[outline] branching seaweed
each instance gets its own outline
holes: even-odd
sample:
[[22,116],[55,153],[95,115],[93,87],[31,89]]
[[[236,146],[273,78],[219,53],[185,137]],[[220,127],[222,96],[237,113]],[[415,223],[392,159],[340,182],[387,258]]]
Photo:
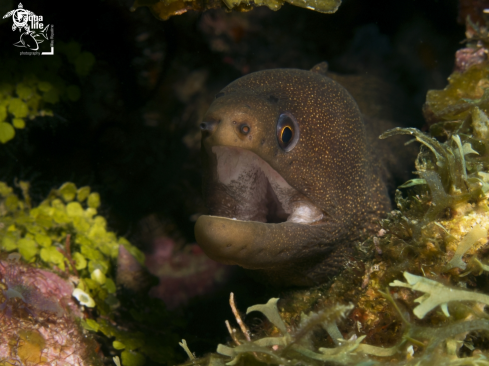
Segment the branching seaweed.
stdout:
[[447,271],[453,268],[457,267],[465,271],[467,265],[464,261],[463,263],[462,257],[469,249],[473,247],[476,242],[482,239],[487,241],[487,236],[488,234],[487,229],[483,228],[479,225],[476,225],[464,238],[459,244],[455,253],[453,257],[447,265],[446,268]]
[[[366,336],[353,336],[348,340],[339,337],[338,344],[332,348],[319,347],[317,352],[311,342],[307,341],[305,336],[311,334],[313,330],[319,326],[326,330],[331,337],[339,331],[336,326],[336,322],[341,320],[353,309],[353,305],[338,305],[306,316],[302,314],[300,324],[297,328],[287,327],[281,317],[276,305],[279,299],[272,299],[266,304],[253,306],[246,311],[261,311],[279,331],[280,336],[260,338],[253,341],[246,341],[233,347],[220,344],[217,349],[217,353],[231,358],[225,365],[238,365],[247,364],[246,360],[252,357],[260,364],[316,365],[315,361],[328,362],[344,365],[358,365],[368,361],[370,365],[380,364],[379,358],[389,358],[404,354],[412,358],[413,345],[419,348],[421,356],[415,364],[423,364],[430,361],[436,356],[445,365],[482,365],[489,364],[485,356],[459,358],[454,351],[444,358],[433,352],[445,342],[447,348],[457,335],[477,330],[489,331],[489,320],[481,319],[451,323],[447,326],[434,328],[412,324],[403,317],[396,303],[388,293],[383,293],[395,307],[406,325],[405,330],[399,342],[394,347],[384,348],[362,343]],[[432,280],[406,273],[407,284],[396,280],[391,286],[401,286],[417,291],[425,292],[425,295],[417,300],[420,304],[413,312],[421,320],[428,312],[441,305],[444,312],[449,316],[446,304],[451,301],[473,301],[489,304],[489,296],[461,290],[454,290]],[[333,323],[335,331],[328,330]]]
[[[336,324],[340,321],[353,309],[353,305],[337,305],[308,315],[302,314],[298,327],[287,327],[280,315],[277,306],[278,298],[273,298],[266,304],[253,306],[247,309],[247,314],[253,311],[258,311],[264,314],[267,318],[278,330],[281,335],[262,338],[252,341],[246,341],[238,345],[231,347],[220,344],[217,349],[217,353],[233,358],[225,365],[234,365],[238,364],[247,357],[254,357],[257,361],[270,364],[315,364],[314,361],[329,362],[345,365],[353,365],[367,359],[367,355],[382,357],[389,357],[399,352],[401,344],[390,348],[378,347],[361,343],[366,337],[353,335],[349,340],[344,340]],[[330,348],[319,347],[316,352],[310,340],[311,333],[318,327],[322,327],[336,343],[336,347]]]
[[489,125],[486,121],[487,117],[479,108],[475,107],[470,112],[465,123],[460,123],[457,128],[452,131],[444,143],[414,128],[396,128],[383,133],[379,138],[384,139],[391,136],[403,134],[412,135],[422,146],[416,162],[416,173],[420,178],[413,179],[403,184],[398,188],[417,188],[420,192],[422,186],[427,186],[431,194],[412,196],[409,205],[399,191],[396,195],[396,200],[400,209],[409,217],[409,206],[412,210],[412,216],[417,218],[420,207],[425,207],[422,219],[407,220],[411,233],[415,240],[419,240],[421,236],[421,231],[428,225],[433,223],[449,209],[455,209],[458,205],[468,202],[478,202],[485,198],[485,193],[489,190],[488,177],[482,170],[485,166],[489,167],[489,159],[485,153],[486,149],[479,141],[473,140],[475,134],[489,143]]
[[409,288],[415,291],[419,291],[426,294],[414,301],[420,304],[412,311],[418,318],[423,319],[426,315],[429,312],[438,306],[440,306],[445,316],[450,317],[447,306],[449,302],[456,301],[469,301],[480,302],[489,305],[489,296],[474,292],[448,288],[440,283],[427,278],[414,275],[404,271],[404,273],[407,283],[402,282],[397,280],[391,283],[390,286],[399,287],[404,287]]

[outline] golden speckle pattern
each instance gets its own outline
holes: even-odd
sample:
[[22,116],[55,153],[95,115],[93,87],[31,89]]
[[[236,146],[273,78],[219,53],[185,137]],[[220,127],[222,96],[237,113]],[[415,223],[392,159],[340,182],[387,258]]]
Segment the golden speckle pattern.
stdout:
[[[391,206],[381,171],[382,167],[370,150],[370,140],[365,130],[364,118],[352,96],[338,83],[320,73],[293,69],[276,69],[257,72],[243,77],[225,87],[211,106],[204,119],[220,126],[212,133],[203,134],[202,146],[204,177],[204,197],[211,189],[216,176],[212,173],[212,158],[210,152],[211,146],[230,146],[250,150],[266,162],[284,178],[286,182],[322,210],[324,217],[320,222],[306,225],[287,222],[277,224],[234,220],[212,216],[201,216],[196,225],[196,238],[206,253],[215,259],[255,270],[255,274],[273,284],[308,286],[323,282],[339,271],[351,255],[354,242],[376,229],[378,220]],[[276,134],[277,118],[284,112],[292,113],[300,127],[300,140],[290,152],[283,151],[278,144]],[[240,137],[227,121],[232,121],[239,126],[245,123],[249,128],[248,135]]]

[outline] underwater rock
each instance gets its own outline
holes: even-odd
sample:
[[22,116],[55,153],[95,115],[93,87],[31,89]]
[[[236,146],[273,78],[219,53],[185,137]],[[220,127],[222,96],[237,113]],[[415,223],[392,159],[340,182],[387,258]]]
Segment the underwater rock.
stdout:
[[49,271],[36,268],[20,263],[18,258],[11,254],[8,258],[3,258],[0,263],[0,365],[11,365],[15,364],[30,365],[58,365],[63,366],[102,365],[102,356],[94,351],[99,348],[96,343],[76,321],[75,317],[82,316],[81,309],[72,296],[73,286],[70,282]]
[[116,283],[135,293],[147,293],[150,288],[158,281],[149,273],[148,269],[135,258],[124,246],[120,246],[117,261]]
[[16,298],[20,299],[25,305],[28,312],[36,313],[36,311],[47,311],[60,315],[70,313],[77,316],[82,316],[79,307],[71,296],[74,289],[72,284],[49,271],[31,267],[21,264],[15,254],[11,254],[7,260],[0,260],[0,273],[4,287],[3,292],[6,301],[1,306],[3,311],[9,307],[9,301]]
[[291,4],[297,6],[323,13],[332,13],[336,12],[342,0],[257,0],[253,1],[243,0],[207,0],[203,1],[185,0],[136,0],[130,10],[135,11],[138,7],[147,6],[151,11],[155,17],[161,20],[167,20],[172,16],[184,14],[189,10],[199,11],[202,12],[211,9],[223,8],[241,11],[248,11],[257,6],[267,6],[272,10],[279,10],[286,2]]

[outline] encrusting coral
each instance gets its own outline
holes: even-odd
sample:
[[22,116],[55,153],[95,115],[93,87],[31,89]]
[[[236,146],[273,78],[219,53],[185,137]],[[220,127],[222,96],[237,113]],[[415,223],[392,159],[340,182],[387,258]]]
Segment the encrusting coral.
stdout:
[[297,290],[286,293],[283,300],[271,299],[267,304],[250,307],[247,312],[259,311],[269,320],[251,334],[236,310],[235,315],[242,332],[228,327],[232,341],[227,345],[219,345],[216,353],[190,362],[212,365],[318,365],[326,363],[349,365],[489,365],[489,344],[487,340],[489,329],[489,316],[486,310],[489,300],[487,281],[489,269],[488,231],[489,227],[489,63],[486,59],[487,30],[474,26],[466,50],[458,53],[456,71],[449,77],[449,85],[443,90],[433,90],[428,93],[424,114],[430,126],[430,134],[411,128],[397,128],[383,133],[381,139],[400,134],[411,135],[421,146],[416,162],[416,178],[400,186],[396,193],[397,210],[393,211],[383,220],[377,235],[356,246],[356,257],[349,262],[346,269],[330,283],[308,290]]

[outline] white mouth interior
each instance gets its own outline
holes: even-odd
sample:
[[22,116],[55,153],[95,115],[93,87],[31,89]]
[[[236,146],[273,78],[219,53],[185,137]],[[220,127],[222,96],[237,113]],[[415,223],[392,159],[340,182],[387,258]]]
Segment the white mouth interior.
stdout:
[[228,211],[233,213],[235,219],[250,221],[255,221],[271,223],[290,222],[304,224],[311,224],[323,220],[323,212],[309,200],[286,182],[282,176],[267,163],[251,151],[234,147],[214,146],[211,151],[217,155],[217,176],[221,185],[232,199],[234,207],[230,207]]

